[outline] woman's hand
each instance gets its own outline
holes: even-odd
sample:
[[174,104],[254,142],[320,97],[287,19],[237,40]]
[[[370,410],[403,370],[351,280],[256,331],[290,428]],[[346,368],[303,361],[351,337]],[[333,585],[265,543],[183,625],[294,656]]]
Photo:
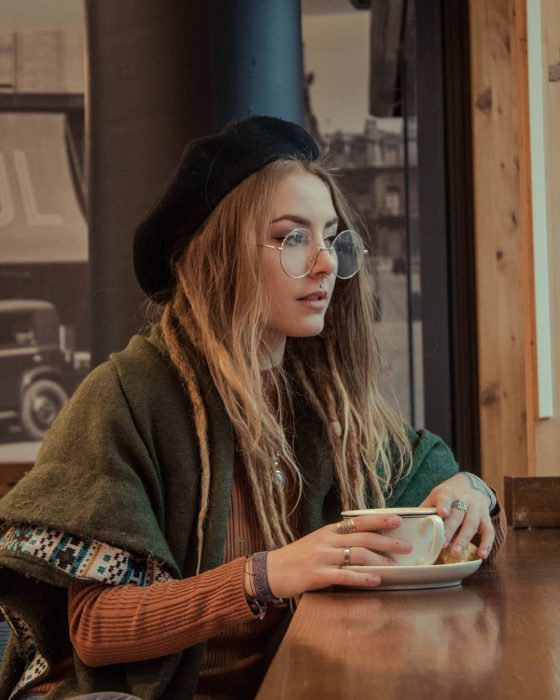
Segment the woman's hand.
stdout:
[[[489,496],[469,473],[459,473],[435,487],[420,506],[435,506],[439,515],[444,519],[445,529],[445,546],[453,541],[451,554],[459,559],[474,536],[477,532],[481,537],[477,552],[478,557],[484,559],[488,557],[494,543],[495,533],[489,513]],[[466,506],[466,511],[459,509],[451,504],[458,500],[463,501]]]
[[350,564],[355,565],[385,566],[395,564],[386,554],[393,552],[411,552],[411,542],[388,537],[379,531],[394,529],[400,525],[402,519],[398,516],[365,515],[352,517],[358,531],[350,534],[338,534],[336,524],[330,524],[290,544],[268,553],[267,564],[267,572],[270,589],[274,595],[280,598],[288,598],[310,591],[334,585],[351,586],[374,587],[381,582],[381,577],[366,572],[361,573],[341,568],[345,561],[345,548],[350,550],[348,559]]

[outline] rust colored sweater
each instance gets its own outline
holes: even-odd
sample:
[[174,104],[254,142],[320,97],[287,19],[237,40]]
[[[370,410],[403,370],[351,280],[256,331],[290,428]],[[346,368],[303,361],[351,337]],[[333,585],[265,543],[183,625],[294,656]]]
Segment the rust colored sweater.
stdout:
[[[129,585],[109,587],[103,584],[74,584],[69,591],[69,617],[72,640],[78,654],[87,664],[94,666],[150,658],[175,652],[200,641],[209,640],[195,700],[215,700],[219,698],[248,697],[255,693],[265,671],[262,652],[264,641],[273,627],[280,622],[286,613],[284,609],[270,608],[264,621],[257,620],[247,605],[243,585],[244,553],[263,549],[252,505],[237,471],[233,489],[224,558],[225,564],[194,578],[154,584],[146,588]],[[507,527],[504,510],[499,506],[492,520],[497,534],[490,560],[494,559],[505,538]],[[47,692],[65,673],[61,666],[48,682],[34,688],[35,693]]]
[[[175,652],[201,641],[210,640],[195,699],[233,697],[235,688],[249,698],[248,687],[256,689],[263,675],[263,650],[268,633],[286,614],[286,610],[270,608],[265,621],[256,620],[246,601],[243,585],[243,568],[245,560],[240,553],[257,551],[264,546],[258,535],[256,518],[240,470],[236,470],[224,557],[226,564],[193,578],[157,584],[144,588],[128,585],[109,588],[103,584],[76,584],[70,589],[69,608],[71,638],[77,652],[84,662],[92,666],[146,659]],[[498,506],[498,512],[492,519],[496,532],[496,540],[490,559],[494,558],[504,540],[507,526],[503,509]]]
[[256,692],[264,674],[264,654],[267,638],[273,628],[281,622],[287,613],[287,609],[270,607],[264,620],[259,620],[250,609],[244,592],[243,575],[246,554],[265,549],[257,519],[241,467],[235,464],[235,469],[223,565],[195,577],[150,585],[144,588],[133,585],[109,587],[104,584],[75,584],[69,588],[69,619],[71,639],[77,653],[86,664],[93,666],[148,659],[173,653],[203,641],[209,640],[195,699],[249,697]]

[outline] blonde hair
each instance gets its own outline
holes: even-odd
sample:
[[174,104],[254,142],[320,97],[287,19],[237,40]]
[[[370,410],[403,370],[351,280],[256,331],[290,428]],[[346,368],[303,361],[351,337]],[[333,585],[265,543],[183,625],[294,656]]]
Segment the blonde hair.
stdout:
[[273,198],[281,180],[295,171],[306,171],[320,178],[329,188],[337,215],[345,229],[359,226],[333,177],[322,163],[284,159],[275,161],[247,178],[219,203],[175,263],[176,282],[171,300],[164,307],[161,322],[163,341],[193,401],[196,429],[201,448],[201,501],[198,519],[198,560],[200,565],[211,474],[204,406],[184,343],[187,338],[205,357],[212,377],[232,423],[267,549],[284,545],[296,538],[290,523],[290,505],[274,474],[278,457],[300,495],[303,481],[285,425],[292,414],[292,387],[295,381],[323,423],[328,436],[342,509],[365,508],[368,489],[380,507],[396,482],[405,475],[411,464],[411,449],[403,420],[384,398],[380,390],[380,364],[374,329],[375,314],[372,275],[368,265],[349,281],[337,280],[322,334],[309,338],[287,338],[285,363],[276,371],[262,372],[261,363],[269,300],[263,291],[260,244],[268,230]]

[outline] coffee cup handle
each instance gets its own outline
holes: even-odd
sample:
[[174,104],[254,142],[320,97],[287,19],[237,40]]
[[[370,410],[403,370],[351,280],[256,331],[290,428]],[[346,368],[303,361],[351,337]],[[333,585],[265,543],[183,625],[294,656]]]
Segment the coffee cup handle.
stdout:
[[436,515],[430,515],[426,517],[432,524],[432,540],[429,557],[432,562],[436,560],[440,553],[445,539],[444,524],[440,516]]

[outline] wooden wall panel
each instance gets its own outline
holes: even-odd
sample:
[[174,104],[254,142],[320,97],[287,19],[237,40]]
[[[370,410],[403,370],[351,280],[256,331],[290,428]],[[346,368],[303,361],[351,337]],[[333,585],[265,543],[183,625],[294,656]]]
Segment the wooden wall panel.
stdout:
[[0,465],[0,498],[8,492],[32,467],[32,464],[18,463],[5,463]]
[[538,421],[536,427],[536,473],[546,475],[560,474],[560,276],[558,272],[560,268],[560,79],[560,2],[556,0],[542,0],[543,59],[544,63],[545,87],[544,91],[546,168],[549,233],[549,268],[554,394],[554,416],[550,419]]
[[520,0],[470,0],[470,11],[474,184],[476,245],[480,407],[482,475],[502,494],[504,474],[521,475],[533,473],[535,462],[534,424],[534,319],[530,203],[530,177],[528,145],[528,114],[525,2]]

